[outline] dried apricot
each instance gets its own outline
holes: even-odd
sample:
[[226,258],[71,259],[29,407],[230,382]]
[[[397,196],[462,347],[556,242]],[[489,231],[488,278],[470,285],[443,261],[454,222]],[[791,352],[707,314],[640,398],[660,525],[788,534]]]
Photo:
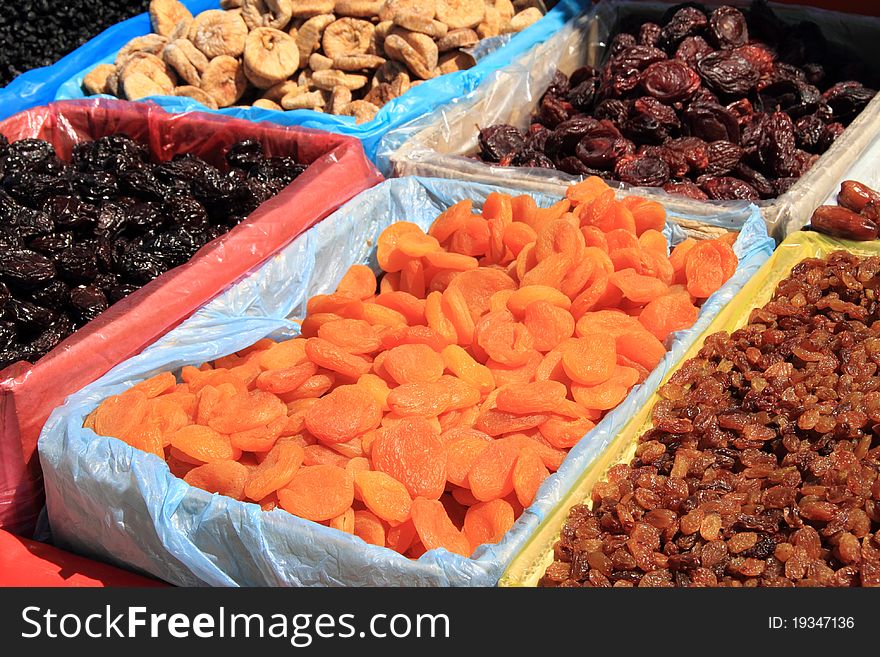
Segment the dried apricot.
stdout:
[[354,512],[354,524],[353,533],[367,543],[381,547],[385,547],[386,541],[386,527],[378,517],[373,513],[367,510],[359,510]]
[[657,298],[646,304],[637,320],[652,334],[660,341],[664,341],[670,333],[691,327],[699,316],[699,309],[693,305],[689,294],[684,291],[672,292]]
[[346,294],[358,299],[365,300],[371,297],[375,294],[377,287],[377,280],[373,270],[364,265],[355,264],[350,266],[337,286],[336,292]]
[[195,467],[187,472],[183,478],[190,485],[204,490],[211,493],[215,493],[243,501],[245,484],[249,476],[248,469],[237,461],[228,460],[226,461],[216,461]]
[[294,441],[285,439],[278,442],[268,453],[266,457],[250,474],[244,488],[244,493],[248,499],[257,501],[287,485],[303,462],[304,456],[304,449]]
[[531,302],[525,309],[523,323],[533,338],[534,348],[540,352],[548,352],[564,340],[572,336],[575,330],[575,321],[570,312],[566,309],[542,300]]
[[419,417],[403,419],[393,427],[387,427],[381,431],[372,444],[371,453],[371,461],[375,469],[386,473],[404,484],[412,497],[422,496],[431,499],[438,499],[443,492],[446,481],[446,451],[439,437],[439,432],[427,421]]
[[410,518],[412,499],[405,486],[397,480],[384,472],[376,471],[362,471],[354,475],[355,494],[362,500],[369,510],[381,519],[393,525],[401,524]]
[[322,521],[329,520],[342,514],[351,506],[354,500],[354,489],[352,479],[344,469],[333,465],[312,465],[299,468],[286,486],[277,491],[280,506],[294,515],[313,521]]
[[412,521],[419,538],[426,549],[432,549],[443,548],[451,552],[467,557],[470,553],[470,546],[468,540],[461,531],[457,529],[450,519],[442,503],[435,499],[428,499],[421,497],[417,497],[413,500],[412,509]]
[[470,507],[466,512],[463,525],[463,533],[468,540],[472,550],[483,544],[493,544],[499,542],[513,525],[514,521],[514,510],[508,502],[500,499],[496,499],[486,502],[482,502]]
[[305,352],[309,360],[319,366],[347,377],[355,379],[370,370],[370,362],[364,358],[347,352],[331,342],[321,338],[309,338],[306,343]]
[[201,464],[216,461],[234,460],[236,456],[228,437],[208,427],[197,425],[189,425],[178,430],[171,438],[171,446],[191,459]]
[[505,441],[493,441],[482,451],[475,458],[468,473],[468,486],[476,498],[482,501],[486,501],[504,497],[513,491],[513,472],[519,451],[516,445]]
[[383,366],[386,372],[399,384],[407,383],[436,381],[443,374],[444,364],[442,357],[429,346],[422,344],[405,344],[393,348],[387,351]]
[[596,385],[608,380],[612,375],[616,366],[616,357],[617,351],[614,338],[606,334],[592,333],[581,337],[570,342],[562,354],[562,365],[565,372],[572,380],[582,385]]
[[693,297],[705,299],[712,295],[724,283],[724,274],[720,252],[711,243],[701,242],[694,246],[686,256],[685,265],[685,276],[687,283],[687,290]]
[[524,414],[532,413],[551,412],[566,398],[567,390],[565,385],[556,381],[534,381],[526,383],[506,386],[500,389],[496,399],[497,408],[502,411]]
[[340,443],[348,441],[380,425],[382,414],[380,405],[370,393],[357,385],[344,385],[336,388],[326,395],[318,399],[307,411],[305,417],[305,424],[310,433],[324,443]]

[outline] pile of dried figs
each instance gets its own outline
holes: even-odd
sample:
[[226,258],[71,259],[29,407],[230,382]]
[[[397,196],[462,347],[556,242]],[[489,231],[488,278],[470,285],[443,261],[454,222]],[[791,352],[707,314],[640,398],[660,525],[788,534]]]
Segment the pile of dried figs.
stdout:
[[33,138],[8,143],[0,134],[0,369],[17,360],[36,361],[72,333],[115,303],[168,270],[188,261],[202,246],[231,229],[267,199],[277,194],[307,168],[290,157],[266,157],[259,142],[248,140],[231,145],[225,154],[228,170],[223,172],[193,154],[178,155],[169,161],[153,162],[149,149],[121,134],[75,145],[70,163],[61,161],[50,143]]
[[880,311],[876,293],[880,283],[880,257],[860,258],[840,250],[823,259],[804,259],[778,286],[770,303],[753,310],[748,324],[730,335],[721,331],[708,337],[697,356],[684,362],[660,390],[661,399],[652,410],[653,427],[639,438],[633,461],[610,467],[606,479],[593,486],[592,503],[573,506],[541,585],[550,586],[880,586],[880,371]]
[[541,0],[291,0],[222,0],[223,9],[205,11],[194,17],[179,0],[151,0],[150,11],[154,33],[134,39],[121,49],[113,64],[100,64],[85,77],[83,87],[88,94],[108,94],[132,100],[154,95],[188,96],[211,108],[246,105],[278,110],[308,109],[355,117],[359,123],[371,120],[384,104],[425,80],[473,66],[474,58],[464,50],[484,38],[522,30],[541,18],[545,10]]
[[659,23],[643,22],[632,30],[617,33],[608,46],[604,65],[598,70],[586,65],[568,76],[558,73],[542,98],[526,131],[502,124],[483,128],[479,135],[479,157],[488,163],[556,169],[575,175],[595,175],[639,186],[662,187],[668,192],[702,200],[771,199],[785,192],[827,149],[874,96],[875,91],[852,78],[870,81],[871,75],[826,41],[815,23],[783,24],[764,2],[755,2],[747,12],[725,5],[710,12],[690,4],[671,7]]

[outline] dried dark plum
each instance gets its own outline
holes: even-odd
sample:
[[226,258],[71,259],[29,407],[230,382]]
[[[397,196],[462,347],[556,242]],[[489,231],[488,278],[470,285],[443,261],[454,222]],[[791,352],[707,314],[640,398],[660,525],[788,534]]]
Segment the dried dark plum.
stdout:
[[609,170],[613,169],[615,162],[621,157],[635,152],[635,145],[630,141],[622,137],[604,136],[588,136],[579,142],[575,150],[577,158],[586,166],[595,170]]
[[126,210],[126,227],[130,229],[146,233],[153,233],[159,231],[166,222],[166,217],[160,203],[152,201],[145,201],[136,203]]
[[692,182],[688,181],[682,181],[680,182],[670,182],[665,184],[663,188],[667,193],[685,197],[697,200],[708,200],[709,197],[706,194],[699,186]]
[[749,200],[753,201],[759,199],[759,194],[752,186],[740,179],[728,176],[722,176],[720,177],[709,177],[701,182],[700,186],[710,199],[715,200]]
[[763,174],[744,163],[740,162],[733,170],[734,175],[751,185],[758,193],[762,199],[769,199],[775,197],[775,188],[772,182],[766,178]]
[[17,332],[14,322],[6,321],[2,321],[0,324],[0,370],[7,365],[2,362],[2,354],[8,350],[15,342],[17,338]]
[[48,282],[56,276],[56,270],[52,261],[40,254],[29,250],[21,249],[19,250],[0,250],[0,279],[12,286],[27,289],[32,289],[40,286]]
[[91,246],[87,244],[75,244],[61,253],[56,260],[56,264],[59,274],[66,280],[73,283],[90,283],[99,273],[96,254]]
[[536,123],[531,125],[525,139],[525,149],[532,150],[541,152],[545,151],[547,141],[552,132],[544,126]]
[[77,169],[85,171],[101,171],[120,172],[133,167],[137,168],[142,164],[149,161],[149,153],[146,147],[136,142],[126,135],[117,133],[100,138],[92,142],[83,142],[75,145],[73,151],[72,162]]
[[647,186],[656,187],[661,186],[668,182],[670,177],[670,171],[668,166],[662,158],[645,155],[622,156],[617,162],[614,169],[615,176],[623,182],[635,186]]
[[[203,205],[197,200],[191,197],[177,197],[168,200],[164,206],[164,214],[173,223],[194,232],[204,231],[210,224],[207,211]],[[260,181],[253,180],[254,184],[260,184]],[[267,198],[272,195],[267,192]]]
[[719,94],[730,95],[748,95],[756,85],[760,76],[757,70],[753,68],[749,61],[733,51],[715,51],[704,56],[696,64],[696,70],[708,88]]
[[28,248],[46,255],[52,256],[63,251],[74,244],[74,234],[71,232],[62,232],[60,233],[53,233],[40,235],[33,238],[28,242]]
[[225,157],[227,164],[231,167],[245,170],[249,170],[255,165],[264,159],[263,146],[259,141],[248,139],[236,143],[230,146],[227,150]]
[[661,30],[660,43],[664,47],[673,46],[686,37],[702,34],[708,26],[708,20],[706,14],[698,8],[690,6],[685,6],[675,12]]
[[575,80],[575,74],[582,75],[586,73],[585,78],[596,77],[595,72],[591,67],[587,67],[574,72],[570,78],[557,69],[552,80],[545,93],[558,97],[565,97],[573,87],[580,83],[580,79]]
[[606,99],[598,103],[594,112],[594,117],[600,120],[605,119],[619,125],[625,120],[628,114],[630,103],[619,99]]
[[65,306],[69,299],[70,288],[67,284],[59,280],[55,280],[47,285],[30,293],[29,298],[35,303],[53,309],[60,309]]
[[707,151],[708,162],[706,168],[701,172],[713,176],[722,176],[732,171],[739,163],[743,155],[743,151],[738,145],[728,141],[720,140],[708,144]]
[[583,81],[568,91],[566,97],[569,103],[577,110],[583,112],[587,112],[593,108],[599,89],[599,78],[593,77]]
[[81,199],[89,203],[98,205],[103,202],[111,200],[117,196],[119,192],[116,176],[109,172],[99,171],[94,172],[82,172],[78,174],[75,180],[75,190]]
[[844,132],[844,125],[836,122],[826,125],[820,137],[818,146],[820,151],[823,152],[829,149],[839,136]]
[[662,28],[656,23],[647,22],[640,25],[638,40],[639,45],[655,47],[657,46],[661,36]]
[[703,37],[697,36],[689,36],[682,40],[675,52],[675,59],[682,61],[692,68],[693,68],[700,59],[714,50],[706,41]]
[[642,74],[640,80],[641,85],[645,92],[659,101],[666,103],[681,102],[692,96],[700,85],[700,76],[684,62],[676,59],[657,62],[649,66]]
[[175,186],[180,183],[190,187],[195,180],[214,179],[219,178],[221,174],[218,170],[197,156],[190,154],[176,155],[169,161],[161,163],[154,168],[154,173],[157,179],[164,184],[171,186]]
[[551,129],[555,128],[559,124],[570,119],[575,110],[569,102],[546,94],[541,101],[541,105],[538,111],[538,121]]
[[556,168],[564,172],[577,176],[607,175],[607,172],[602,171],[586,166],[577,156],[567,156],[556,161]]
[[638,148],[637,155],[646,155],[663,159],[666,163],[670,170],[670,177],[675,178],[681,178],[687,175],[690,169],[688,162],[682,152],[671,148],[665,145],[660,146],[650,145],[645,145]]
[[70,182],[66,179],[53,174],[45,174],[30,170],[22,170],[7,173],[3,179],[3,189],[22,203],[38,206],[51,196],[68,194],[72,191]]
[[108,301],[103,291],[94,285],[89,286],[81,286],[73,288],[70,293],[70,304],[74,311],[79,322],[83,324],[88,322],[95,318],[109,307]]
[[40,139],[26,138],[11,143],[6,146],[3,158],[4,168],[7,174],[20,170],[31,170],[48,159],[57,157],[55,151],[51,144]]
[[112,305],[141,288],[140,286],[132,283],[120,283],[120,284],[110,288],[106,292],[107,298]]
[[509,156],[513,156],[525,147],[525,141],[521,131],[512,125],[499,124],[480,130],[479,140],[482,158],[487,161],[496,163]]
[[15,218],[15,225],[17,233],[23,239],[27,240],[36,236],[49,234],[55,231],[55,225],[50,216],[46,213],[42,211],[24,207],[21,207],[18,212]]
[[615,73],[634,69],[642,71],[652,64],[667,59],[666,53],[658,48],[647,46],[641,46],[637,45],[626,49],[612,58],[610,62],[610,70]]
[[703,140],[696,137],[684,137],[674,140],[670,140],[663,145],[667,148],[680,153],[688,165],[691,172],[696,173],[703,171],[708,165],[709,160],[708,155],[708,144]]
[[819,152],[820,139],[825,128],[825,124],[821,119],[814,115],[810,115],[799,118],[795,125],[795,131],[796,143],[798,147],[813,153]]
[[541,152],[529,149],[526,149],[518,154],[514,161],[514,165],[520,167],[541,168],[552,169],[556,168],[555,164],[548,156]]
[[644,97],[638,99],[632,104],[627,118],[621,126],[623,133],[629,138],[637,141],[658,144],[662,143],[679,132],[680,124],[677,114],[672,108],[651,97]]
[[115,264],[117,274],[134,283],[145,284],[162,274],[167,268],[158,256],[138,250],[131,250],[117,257]]
[[717,47],[721,49],[732,49],[743,45],[749,40],[748,29],[745,17],[738,9],[730,6],[721,6],[714,10],[709,18],[709,28],[708,32]]
[[683,114],[682,118],[687,134],[701,139],[707,142],[724,140],[736,143],[740,143],[740,128],[735,116],[723,106],[715,104],[700,104],[692,103]]
[[16,325],[30,330],[42,331],[50,327],[59,320],[58,312],[20,299],[12,298],[6,303],[5,308],[4,315],[6,319],[15,322]]
[[101,206],[98,213],[94,230],[95,234],[114,238],[127,227],[128,214],[128,210],[130,206],[112,202],[108,202]]
[[773,112],[767,119],[763,126],[757,154],[765,170],[770,171],[780,176],[785,176],[792,168],[796,145],[794,124],[789,116],[783,112]]
[[775,65],[775,55],[764,44],[758,43],[749,43],[736,48],[734,52],[748,61],[751,65],[762,77],[769,76],[773,73]]
[[571,155],[578,144],[590,130],[599,126],[599,121],[585,116],[579,116],[560,123],[547,137],[545,144],[546,154],[552,158],[562,155]]
[[93,230],[96,224],[98,211],[96,207],[73,196],[52,196],[43,205],[43,210],[52,218],[58,230],[75,230],[82,231]]
[[613,37],[609,47],[609,53],[613,58],[623,51],[636,45],[637,45],[636,37],[627,33],[619,33]]
[[805,115],[814,113],[818,108],[822,98],[817,88],[804,82],[792,80],[777,80],[761,88],[758,95],[760,109],[765,112],[784,111],[793,118],[798,118]]
[[190,231],[184,225],[168,229],[145,243],[143,248],[162,261],[167,269],[178,266],[191,259],[196,252],[205,242],[199,237],[199,233]]
[[146,167],[130,168],[120,173],[119,178],[119,185],[121,190],[138,198],[151,201],[162,201],[167,195],[168,187],[162,184],[150,169]]
[[858,82],[848,81],[836,84],[823,93],[823,98],[832,110],[834,120],[840,122],[848,122],[858,114],[872,99],[877,92],[873,89],[868,88]]

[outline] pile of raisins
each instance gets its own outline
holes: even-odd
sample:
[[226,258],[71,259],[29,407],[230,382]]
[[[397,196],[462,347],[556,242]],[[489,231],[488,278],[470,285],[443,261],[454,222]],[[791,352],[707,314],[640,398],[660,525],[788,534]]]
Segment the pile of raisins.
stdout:
[[225,155],[229,170],[223,171],[188,153],[164,162],[153,161],[149,149],[120,133],[76,145],[70,163],[61,161],[50,143],[33,138],[10,143],[0,135],[0,369],[17,360],[36,361],[74,331],[115,303],[168,270],[187,262],[203,245],[230,230],[267,199],[277,194],[307,168],[290,157],[266,157],[260,143],[249,139],[230,146]]
[[785,192],[820,157],[873,97],[876,91],[850,78],[871,76],[825,41],[816,23],[784,25],[763,2],[756,2],[747,13],[725,5],[709,13],[691,4],[671,7],[660,24],[648,22],[616,35],[608,46],[605,63],[600,70],[585,66],[567,77],[559,71],[543,96],[526,132],[502,123],[480,130],[479,157],[488,163],[554,169],[581,176],[595,175],[638,186],[663,187],[667,192],[701,200],[772,199]]
[[707,338],[698,356],[685,362],[660,391],[661,399],[653,409],[653,427],[640,437],[632,463],[613,466],[592,491],[592,505],[573,506],[555,549],[555,558],[540,582],[546,586],[880,586],[880,303],[880,257],[860,258],[841,250],[824,259],[808,259],[796,265],[768,304],[752,312],[749,323],[732,334],[717,333]]

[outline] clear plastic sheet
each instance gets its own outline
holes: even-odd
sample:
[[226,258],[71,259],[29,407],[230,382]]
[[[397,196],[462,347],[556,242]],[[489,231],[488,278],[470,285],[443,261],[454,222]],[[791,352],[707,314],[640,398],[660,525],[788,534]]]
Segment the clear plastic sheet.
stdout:
[[[568,493],[547,515],[544,523],[515,557],[499,582],[500,586],[536,586],[548,566],[553,560],[553,546],[572,506],[588,500],[595,483],[603,479],[609,468],[619,463],[628,463],[633,458],[638,438],[652,426],[651,411],[661,397],[656,392],[647,398],[645,403],[620,430],[603,455],[583,471]],[[682,361],[695,357],[708,336],[720,331],[731,333],[747,323],[753,309],[761,307],[769,302],[779,282],[788,276],[795,265],[806,258],[823,258],[838,250],[845,250],[863,257],[880,256],[880,243],[855,242],[837,239],[811,232],[795,232],[787,237],[766,262],[743,287],[740,294],[718,313],[681,357]],[[664,384],[678,367],[669,370],[663,375]]]
[[[524,129],[557,68],[568,74],[584,64],[598,66],[602,61],[606,46],[622,21],[633,16],[656,21],[671,3],[604,0],[566,25],[554,37],[493,74],[473,92],[416,121],[389,133],[380,145],[377,158],[381,168],[394,170],[395,175],[420,175],[505,184],[557,194],[578,178],[560,171],[490,165],[475,159],[478,128],[504,122]],[[805,224],[814,208],[821,204],[840,178],[860,157],[880,129],[880,93],[802,178],[780,197],[758,203],[772,234],[778,239]],[[773,4],[774,11],[788,24],[808,20],[818,23],[831,43],[845,44],[866,62],[880,59],[880,19],[793,5]],[[741,224],[748,215],[748,203],[736,201],[698,201],[670,195],[657,188],[629,188],[620,182],[608,181],[613,186],[661,201],[673,215],[679,213],[700,216],[703,222],[718,225]],[[749,7],[749,0],[705,3],[710,7],[722,4]]]
[[[353,136],[361,140],[368,156],[373,159],[380,138],[391,129],[432,112],[439,106],[472,91],[491,72],[506,65],[536,45],[547,40],[584,6],[586,0],[561,0],[544,18],[511,38],[501,46],[505,40],[493,40],[494,50],[485,45],[474,52],[479,58],[474,68],[445,75],[429,80],[383,106],[375,118],[367,123],[356,125],[354,118],[320,113],[310,110],[277,111],[251,107],[231,107],[215,111],[220,114],[256,121],[269,121],[285,125],[298,125]],[[115,59],[117,51],[130,39],[149,32],[149,23],[127,21],[107,31],[99,49],[89,48],[76,68],[65,67],[66,78],[56,85],[55,97],[59,99],[83,98],[82,82],[85,75],[98,63],[110,63]],[[159,96],[150,98],[170,112],[194,111],[209,111],[203,105],[189,98]],[[184,1],[194,12],[216,7],[218,2]]]
[[[441,210],[468,197],[479,206],[491,191],[517,191],[479,184],[411,177],[387,181],[363,193],[289,245],[264,266],[221,295],[154,344],[71,397],[49,418],[38,444],[46,483],[48,514],[54,538],[61,547],[144,571],[178,585],[281,585],[494,586],[503,569],[580,474],[642,405],[686,348],[770,255],[774,245],[755,206],[734,247],[741,261],[735,275],[705,303],[694,327],[673,336],[670,351],[655,371],[571,451],[559,471],[544,482],[534,502],[500,543],[480,547],[471,558],[431,549],[415,562],[389,549],[368,545],[358,538],[277,510],[263,512],[259,506],[194,489],[172,475],[161,458],[137,451],[115,438],[100,437],[82,426],[85,417],[103,400],[154,374],[208,361],[244,348],[262,337],[293,335],[312,295],[332,292],[350,264],[367,263],[377,271],[375,242],[386,225],[404,219],[427,229]],[[667,233],[673,243],[683,239],[683,231],[668,224]],[[551,195],[535,194],[538,204],[546,207],[555,200]]]
[[17,363],[0,372],[0,527],[28,537],[33,533],[36,517],[42,507],[42,486],[35,451],[39,432],[52,409],[62,403],[65,397],[137,352],[295,237],[364,189],[382,180],[356,140],[324,132],[249,122],[205,113],[169,114],[153,104],[100,100],[58,102],[18,114],[0,123],[0,133],[12,140],[35,136],[53,143],[61,157],[69,157],[73,144],[121,131],[149,146],[158,157],[169,160],[176,153],[192,152],[215,164],[222,163],[224,148],[243,138],[260,139],[269,155],[292,155],[311,166],[278,196],[268,200],[235,229],[204,246],[189,262],[166,273],[118,303],[75,333],[35,364]]

